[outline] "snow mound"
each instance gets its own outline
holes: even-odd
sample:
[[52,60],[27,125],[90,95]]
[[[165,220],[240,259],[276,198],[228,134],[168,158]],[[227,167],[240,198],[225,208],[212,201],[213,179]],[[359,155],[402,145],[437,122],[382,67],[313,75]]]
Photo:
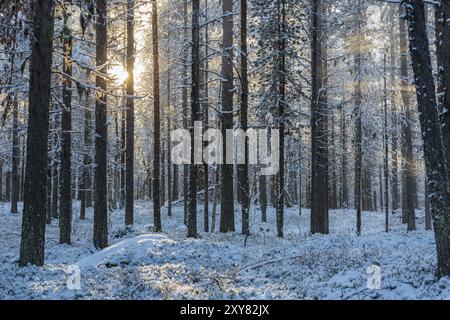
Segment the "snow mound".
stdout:
[[102,250],[92,255],[80,260],[76,263],[81,269],[94,268],[103,265],[115,266],[131,264],[139,264],[144,261],[149,257],[149,252],[150,252],[160,245],[170,243],[175,243],[175,241],[164,235],[156,234],[148,234],[124,240]]

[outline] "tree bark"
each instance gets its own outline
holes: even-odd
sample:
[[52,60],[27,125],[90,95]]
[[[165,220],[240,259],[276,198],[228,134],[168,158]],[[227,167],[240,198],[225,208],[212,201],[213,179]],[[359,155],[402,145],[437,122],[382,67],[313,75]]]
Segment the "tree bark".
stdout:
[[11,162],[12,160],[11,177],[11,213],[18,213],[17,205],[19,198],[19,174],[18,170],[19,164],[20,151],[18,131],[19,124],[18,113],[19,113],[18,106],[18,99],[14,94],[13,109],[13,116],[12,139],[12,157]]
[[280,139],[279,157],[278,161],[279,169],[277,176],[276,212],[277,232],[278,237],[283,237],[284,233],[284,215],[285,193],[285,121],[286,99],[286,42],[285,38],[286,30],[286,22],[285,18],[286,14],[285,4],[284,0],[278,1],[279,23],[278,30],[279,62],[278,70],[279,76],[279,82],[278,86],[279,96],[277,119]]
[[[391,175],[392,173],[391,186],[392,210],[394,212],[396,212],[399,206],[398,169],[399,165],[398,158],[398,135],[397,131],[399,120],[398,122],[397,109],[396,93],[394,89],[390,89],[390,102],[391,106],[390,111],[392,115],[391,136],[391,155],[392,159],[391,164]],[[394,36],[395,36],[394,30],[395,22],[394,18],[395,14],[395,10],[391,9],[389,13],[389,21],[390,27],[389,29],[390,33],[389,37],[390,47],[389,51],[390,55],[389,60],[391,70],[395,67],[395,53],[396,55],[395,47],[396,49]],[[395,73],[391,71],[390,80],[390,86],[393,86],[395,81]]]
[[327,133],[328,126],[327,105],[325,100],[326,90],[323,86],[323,71],[324,59],[322,44],[322,28],[321,9],[323,4],[321,0],[312,0],[312,44],[311,48],[312,52],[312,80],[311,111],[312,115],[311,122],[311,141],[312,145],[311,176],[311,221],[310,230],[312,234],[317,233],[328,234],[328,180]]
[[385,213],[385,232],[389,232],[389,161],[388,157],[389,155],[388,122],[388,114],[387,91],[387,58],[385,52],[384,59],[384,118],[384,133],[383,137],[384,149],[384,183]]
[[[247,0],[240,0],[241,22],[241,48],[240,52],[241,74],[241,95],[240,118],[240,125],[242,130],[246,132],[248,128],[248,83],[248,73],[247,50]],[[249,148],[247,139],[245,138],[245,164],[239,166],[241,173],[241,180],[239,184],[240,190],[239,192],[242,197],[242,234],[247,235],[250,233],[249,217],[250,201],[248,173],[249,157]]]
[[156,0],[152,0],[152,30],[153,52],[153,90],[154,102],[153,106],[154,126],[154,146],[153,169],[153,196],[154,218],[154,232],[162,232],[161,215],[160,177],[161,155],[161,142],[160,123],[161,119],[160,114],[160,93],[159,78],[160,74],[159,69],[159,50],[158,27],[158,17],[157,4]]
[[70,78],[72,75],[72,38],[70,30],[67,24],[67,17],[64,12],[63,39],[64,56],[63,71],[67,77],[63,77],[63,103],[61,121],[61,150],[60,203],[59,210],[60,244],[70,244],[71,240],[72,202],[71,157],[71,140],[72,122],[71,118],[72,88],[72,82]]
[[433,217],[438,259],[437,274],[441,276],[450,276],[450,192],[448,167],[446,165],[446,158],[442,131],[437,106],[428,39],[425,25],[424,4],[422,0],[407,0],[402,2],[407,17],[410,43],[410,51],[414,73],[420,123],[421,127],[430,198],[431,209]]
[[[203,113],[204,131],[209,130],[209,83],[208,85],[209,77],[209,38],[209,28],[208,21],[209,17],[208,12],[208,0],[205,0],[205,49],[204,54],[205,58],[204,67],[204,82]],[[209,232],[209,199],[210,195],[209,190],[209,165],[205,162],[203,166],[204,172],[204,232]]]
[[[183,83],[182,94],[182,106],[183,128],[188,129],[188,70],[188,60],[189,60],[187,47],[184,51],[183,63],[182,74]],[[183,166],[183,194],[184,216],[184,222],[187,226],[188,208],[188,200],[189,178],[189,165],[185,164]],[[183,32],[183,37],[186,43],[188,40],[188,1],[184,0],[183,5],[183,21],[184,25]],[[187,44],[184,45],[187,46]]]
[[96,62],[99,74],[96,77],[97,96],[95,108],[95,122],[96,126],[95,131],[96,135],[95,140],[95,149],[96,151],[95,160],[96,165],[95,170],[95,193],[94,222],[93,243],[96,248],[102,249],[108,246],[108,227],[107,223],[108,217],[107,194],[107,93],[107,82],[105,77],[107,73],[107,0],[96,0],[97,17],[96,26]]
[[171,145],[171,68],[169,67],[167,74],[167,113],[167,178],[168,184],[167,188],[168,196],[168,217],[172,216],[172,203],[173,199],[172,188],[172,168]]
[[342,146],[341,153],[342,151],[341,170],[341,187],[342,191],[340,208],[348,208],[348,201],[349,203],[348,197],[347,174],[347,143],[346,114],[342,105],[340,109],[341,113],[341,142]]
[[223,80],[222,85],[222,107],[221,116],[222,124],[223,148],[222,147],[224,163],[221,166],[221,205],[220,228],[220,233],[235,232],[234,207],[233,164],[228,164],[226,155],[228,151],[226,139],[226,130],[233,129],[233,95],[234,95],[233,80],[233,0],[222,0],[222,12],[223,16],[222,21],[223,36],[222,43],[222,66],[221,75]]
[[191,93],[191,109],[190,128],[191,140],[194,144],[191,148],[191,163],[189,169],[189,197],[188,228],[188,232],[187,236],[191,238],[197,238],[197,177],[200,167],[196,162],[195,155],[196,151],[194,129],[195,122],[201,121],[200,94],[200,32],[199,28],[200,2],[199,0],[192,0],[192,67],[191,74],[192,78]]
[[135,55],[134,34],[134,10],[135,0],[127,0],[127,9],[128,13],[127,18],[127,54],[126,54],[128,78],[126,84],[127,102],[126,119],[126,141],[125,162],[126,166],[125,171],[125,225],[133,225],[134,221],[134,130],[135,132],[134,125],[134,73]]
[[92,144],[91,131],[91,127],[92,113],[89,107],[89,89],[86,94],[85,100],[84,115],[84,148],[83,163],[81,175],[81,181],[80,186],[81,190],[80,209],[80,219],[83,220],[86,218],[86,208],[92,206],[91,196],[92,192],[90,168],[92,160],[91,161],[90,149]]
[[443,136],[444,145],[448,171],[450,168],[450,105],[450,1],[446,0],[443,0],[435,6],[436,10],[436,19],[435,17],[437,38],[436,41],[436,50],[438,69],[438,103],[442,126]]
[[29,109],[27,139],[27,159],[24,196],[24,205],[22,225],[19,266],[24,266],[31,264],[40,266],[44,264],[45,231],[46,219],[47,196],[46,191],[49,115],[53,37],[54,2],[50,0],[37,0],[34,5],[33,32],[31,43],[30,77],[29,88]]
[[407,56],[407,33],[404,20],[400,20],[400,43],[401,65],[400,71],[401,73],[401,93],[403,104],[403,118],[402,125],[403,145],[402,150],[403,156],[402,165],[404,182],[402,184],[403,189],[402,194],[404,201],[402,201],[402,217],[403,223],[408,223],[408,230],[412,230],[415,229],[415,199],[414,191],[416,182],[415,181],[415,176],[414,159],[412,137],[412,130],[411,126],[412,118],[410,105],[408,67]]
[[[19,121],[18,117],[19,113],[19,104],[17,94],[13,94],[12,97],[13,102],[12,103],[13,107],[12,116],[12,141],[11,164],[11,213],[15,214],[18,213],[17,205],[19,198],[19,174],[18,170],[20,153],[19,152],[19,137],[18,133],[19,127]],[[13,52],[11,55],[11,67],[10,84],[13,85],[13,76],[15,65],[15,53]],[[16,46],[16,36],[14,35],[13,43],[12,47],[15,52]]]
[[[355,128],[356,132],[355,143],[355,198],[356,220],[357,235],[361,235],[361,222],[362,200],[362,188],[361,184],[362,180],[362,112],[361,107],[362,103],[361,84],[361,61],[362,59],[360,34],[361,30],[360,22],[358,19],[357,24],[357,50],[354,58],[355,66]],[[358,2],[358,12],[361,4],[360,0]]]

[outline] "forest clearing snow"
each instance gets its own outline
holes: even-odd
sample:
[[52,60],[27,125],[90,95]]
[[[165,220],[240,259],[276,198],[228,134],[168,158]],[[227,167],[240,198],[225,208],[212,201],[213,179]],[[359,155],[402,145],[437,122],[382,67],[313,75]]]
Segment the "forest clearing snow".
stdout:
[[[391,233],[384,233],[384,213],[363,212],[363,236],[355,236],[355,212],[351,210],[337,210],[330,213],[330,235],[309,235],[309,211],[305,209],[299,218],[298,208],[287,208],[285,219],[285,239],[275,237],[275,219],[273,210],[269,209],[269,223],[259,223],[260,212],[256,209],[251,210],[252,235],[245,242],[245,237],[239,234],[200,233],[200,239],[186,239],[181,207],[174,207],[173,217],[168,217],[163,209],[163,234],[152,233],[153,212],[148,202],[136,202],[135,227],[127,229],[123,227],[123,210],[112,211],[110,215],[110,247],[98,252],[92,247],[92,210],[88,211],[87,219],[82,221],[77,218],[79,207],[74,205],[72,245],[58,245],[58,220],[46,227],[46,266],[19,268],[17,264],[20,245],[21,216],[9,214],[9,204],[0,202],[0,299],[450,299],[450,278],[436,280],[434,273],[436,261],[433,231],[424,231],[423,213],[418,210],[418,231],[407,233],[398,213],[391,216]],[[381,277],[380,287],[374,288],[369,285],[373,269],[378,269]],[[68,280],[72,280],[80,271],[80,289],[68,286]],[[236,205],[236,231],[240,230],[240,208]],[[203,212],[199,209],[198,216],[199,232],[203,225]]]

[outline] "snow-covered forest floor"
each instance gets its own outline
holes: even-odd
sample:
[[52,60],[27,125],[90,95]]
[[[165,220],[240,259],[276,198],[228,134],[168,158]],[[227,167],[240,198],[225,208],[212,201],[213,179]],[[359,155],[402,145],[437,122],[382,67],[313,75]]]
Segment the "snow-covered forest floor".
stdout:
[[[407,233],[398,213],[391,216],[391,233],[384,233],[384,213],[363,212],[363,233],[360,238],[355,235],[355,212],[351,210],[330,211],[330,235],[309,235],[309,210],[303,210],[303,215],[298,217],[298,208],[287,208],[285,219],[285,239],[275,237],[274,210],[269,211],[269,224],[259,224],[260,211],[252,209],[251,215],[252,233],[244,247],[245,239],[241,234],[201,233],[201,240],[186,240],[181,207],[175,207],[171,218],[163,211],[163,235],[151,233],[152,219],[151,204],[139,201],[136,205],[134,229],[123,229],[123,211],[112,211],[110,218],[110,247],[98,253],[92,246],[92,210],[84,221],[73,218],[72,246],[58,244],[59,231],[56,219],[46,230],[46,266],[42,268],[34,267],[18,268],[17,263],[20,244],[21,215],[9,214],[9,204],[0,203],[0,299],[450,299],[450,278],[437,281],[434,275],[436,261],[433,231],[424,231],[423,213],[418,211],[418,231]],[[378,265],[381,271],[381,286],[379,290],[369,289],[367,267]],[[76,273],[75,264],[81,269],[81,290],[69,290],[66,279]],[[240,230],[240,208],[236,213],[236,230]],[[203,213],[199,211],[198,226],[201,231]],[[77,202],[74,206],[74,217],[79,212]]]

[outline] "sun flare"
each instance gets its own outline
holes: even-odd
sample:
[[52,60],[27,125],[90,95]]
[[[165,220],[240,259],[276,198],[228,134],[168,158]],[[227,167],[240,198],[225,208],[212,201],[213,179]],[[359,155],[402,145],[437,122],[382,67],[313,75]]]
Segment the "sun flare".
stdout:
[[127,71],[125,70],[123,66],[119,65],[115,65],[110,68],[110,73],[111,77],[115,84],[120,85],[121,85],[127,80],[129,75]]

